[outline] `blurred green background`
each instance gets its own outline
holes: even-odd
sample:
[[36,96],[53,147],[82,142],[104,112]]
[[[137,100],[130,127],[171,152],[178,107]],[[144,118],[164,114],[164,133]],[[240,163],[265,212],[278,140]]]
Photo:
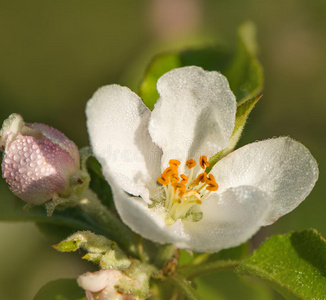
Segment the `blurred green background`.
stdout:
[[[84,112],[85,103],[96,89],[104,84],[119,83],[136,89],[147,64],[155,53],[161,50],[196,44],[204,39],[220,41],[224,45],[231,48],[235,45],[237,28],[243,21],[252,20],[257,26],[260,52],[259,58],[264,68],[265,78],[264,96],[253,112],[241,140],[241,144],[281,135],[288,135],[300,141],[308,147],[319,163],[320,179],[310,196],[294,211],[269,227],[262,229],[253,240],[258,245],[266,236],[314,227],[326,237],[326,225],[324,200],[326,159],[325,153],[326,111],[326,2],[322,0],[308,1],[299,0],[277,1],[242,0],[197,0],[102,0],[58,0],[0,1],[0,123],[12,112],[21,113],[27,122],[43,122],[61,130],[81,147],[88,144]],[[0,223],[0,300],[30,300],[41,286],[51,279],[73,277],[92,268],[90,264],[82,263],[78,255],[57,253],[32,223]],[[2,179],[0,185],[1,201],[14,201]]]

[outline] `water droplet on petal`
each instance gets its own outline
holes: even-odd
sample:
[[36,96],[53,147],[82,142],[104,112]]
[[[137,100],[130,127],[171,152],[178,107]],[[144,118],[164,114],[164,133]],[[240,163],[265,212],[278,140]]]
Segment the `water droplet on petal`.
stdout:
[[20,158],[21,158],[20,155],[16,154],[13,156],[14,161],[19,162]]
[[26,168],[22,168],[24,167],[20,168],[19,169],[19,173],[23,174],[24,173],[27,171]]

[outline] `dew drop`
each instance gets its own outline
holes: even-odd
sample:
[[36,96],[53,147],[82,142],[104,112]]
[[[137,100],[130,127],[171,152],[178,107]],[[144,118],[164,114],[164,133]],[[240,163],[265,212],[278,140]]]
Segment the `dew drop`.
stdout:
[[13,157],[13,158],[15,162],[19,162],[21,157],[19,156],[21,155],[15,154]]
[[27,171],[26,168],[19,168],[19,173],[23,174],[24,173]]

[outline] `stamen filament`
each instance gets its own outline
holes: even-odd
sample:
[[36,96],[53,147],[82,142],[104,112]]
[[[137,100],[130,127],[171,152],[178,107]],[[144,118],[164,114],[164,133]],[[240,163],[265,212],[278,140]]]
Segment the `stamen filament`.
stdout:
[[[195,176],[194,171],[196,165],[196,161],[192,159],[187,160],[186,164],[189,170],[189,176],[182,174],[179,176],[178,168],[180,164],[179,160],[171,159],[168,166],[157,180],[162,186],[163,184],[165,196],[164,207],[166,211],[166,216],[165,220],[166,224],[171,225],[179,219],[186,219],[194,222],[198,221],[202,218],[202,214],[200,206],[203,202],[210,194],[212,191],[216,191],[218,189],[218,185],[215,180],[214,176],[203,171]],[[209,166],[209,164],[206,156],[201,156],[199,162],[202,169],[204,169]]]

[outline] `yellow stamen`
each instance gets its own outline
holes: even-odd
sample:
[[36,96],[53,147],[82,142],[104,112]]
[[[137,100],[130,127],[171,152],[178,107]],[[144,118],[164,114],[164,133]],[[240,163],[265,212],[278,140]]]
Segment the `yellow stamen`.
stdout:
[[178,169],[181,164],[179,160],[173,159],[169,160],[169,165],[157,179],[158,183],[162,184],[164,189],[165,195],[164,207],[167,213],[165,221],[167,225],[171,225],[179,219],[184,219],[191,220],[195,222],[199,221],[202,217],[202,213],[200,207],[196,207],[202,204],[205,199],[209,196],[212,191],[215,191],[219,188],[213,175],[204,172],[205,168],[209,166],[209,163],[206,156],[200,156],[199,164],[204,171],[195,177],[195,171],[196,161],[192,159],[186,160],[186,165],[190,170],[188,176],[184,174],[179,175],[179,171]]
[[169,182],[168,177],[167,177],[162,174],[161,177],[158,177],[157,181],[163,185],[165,185],[169,184]]
[[186,192],[183,197],[186,198],[188,198],[192,196],[196,197],[199,201],[200,197],[200,193],[199,195],[198,191],[194,190],[189,190],[191,191]]
[[181,164],[179,160],[173,159],[172,158],[169,162],[169,164],[171,167],[175,166],[173,167],[179,168],[177,167]]
[[196,162],[194,159],[190,159],[186,161],[186,164],[189,169],[191,169],[195,167],[197,163]]
[[173,166],[169,166],[171,167],[166,168],[162,174],[161,177],[165,177],[170,178],[171,182],[174,182],[179,180],[178,171],[178,167]]
[[191,184],[191,186],[195,186],[202,182],[203,183],[205,183],[207,179],[207,173],[205,172],[198,174],[197,178],[194,180],[193,181]]
[[212,185],[207,186],[206,189],[210,191],[217,191],[218,190],[218,186],[216,183],[216,186]]
[[178,176],[178,169],[174,167],[169,166],[171,167],[166,168],[162,174],[162,175],[170,177],[170,176],[174,175]]
[[205,188],[210,191],[214,191],[218,190],[218,184],[216,182],[215,177],[211,174],[209,174],[207,179],[206,182],[209,185]]
[[181,203],[181,199],[179,198],[176,199],[175,197],[172,201],[174,203]]
[[186,188],[184,184],[180,182],[181,183],[175,182],[177,183],[172,183],[172,185],[174,188],[174,194],[176,194],[178,188],[179,189],[182,191],[186,189],[184,188]]
[[185,175],[183,174],[179,176],[183,179],[180,181],[180,183],[185,184],[188,182],[188,177]]
[[209,163],[206,156],[204,155],[200,157],[200,164],[201,168],[205,169],[205,168],[209,166]]

